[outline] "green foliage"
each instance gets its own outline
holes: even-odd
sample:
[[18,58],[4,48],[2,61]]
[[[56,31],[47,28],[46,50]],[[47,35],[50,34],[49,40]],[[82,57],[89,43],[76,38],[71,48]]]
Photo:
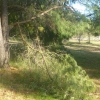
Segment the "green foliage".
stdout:
[[[65,10],[64,8],[55,9],[51,11],[46,14],[43,16],[38,15],[45,11],[49,9],[50,8],[52,8],[57,5],[58,6],[58,1],[56,0],[53,1],[49,0],[42,0],[36,1],[38,0],[33,0],[25,1],[23,0],[19,1],[19,0],[15,2],[11,1],[12,2],[8,1],[9,9],[8,7],[9,15],[9,24],[12,24],[16,22],[26,21],[26,23],[21,25],[22,31],[26,36],[27,37],[33,40],[34,38],[35,40],[37,34],[43,45],[56,44],[61,44],[63,39],[67,39],[71,38],[74,34],[78,34],[83,33],[86,27],[86,22],[83,22],[83,20],[86,21],[86,17],[85,16],[80,14],[80,13],[73,12],[70,8]],[[16,26],[13,30],[14,31],[10,31],[10,36],[14,36],[17,32],[17,35],[19,30]],[[27,22],[28,19],[29,21],[32,17],[36,17],[35,19],[30,21],[31,22]],[[60,4],[65,2],[65,0],[60,0],[62,1],[59,1]],[[40,26],[41,27],[43,28],[41,32],[40,30]],[[16,9],[16,13],[15,11]],[[18,37],[20,37],[19,35]],[[65,4],[62,4],[63,5]],[[16,6],[17,5],[19,6]],[[79,21],[80,20],[82,21]]]
[[[24,65],[29,66],[29,69],[31,69],[30,74],[31,74],[30,78],[35,79],[30,82],[30,80],[26,82],[23,81],[25,81],[23,77],[22,83],[23,82],[27,84],[25,85],[32,90],[37,90],[43,92],[47,95],[49,94],[50,95],[57,99],[62,100],[81,100],[79,99],[88,100],[92,100],[92,97],[88,95],[89,93],[94,92],[95,88],[95,87],[94,83],[90,80],[85,71],[79,66],[78,66],[76,62],[70,55],[66,54],[58,54],[54,52],[50,52],[49,50],[42,47],[39,48],[37,47],[36,51],[29,48],[28,47],[24,53],[23,51],[22,55],[19,55],[18,59],[15,61],[18,61],[18,65],[22,66]],[[27,66],[26,69],[28,69]],[[40,51],[37,51],[38,50]]]
[[61,18],[60,14],[54,11],[54,13],[53,11],[51,15],[53,16],[53,21],[56,27],[57,27],[57,31],[60,35],[61,39],[62,37],[69,38],[72,34],[73,33],[69,31],[71,30],[70,25],[73,24],[69,21],[67,21],[63,18]]
[[92,34],[95,36],[99,36],[100,34],[100,33],[99,33],[96,32]]
[[[19,45],[11,46],[11,59],[13,62],[18,68],[19,65],[25,67],[29,66],[30,70],[32,67],[32,70],[28,73],[31,73],[30,76],[27,76],[27,80],[25,80],[24,75],[28,72],[22,73],[22,80],[20,80],[17,76],[18,83],[21,83],[28,87],[28,89],[41,91],[45,93],[45,94],[49,94],[58,99],[63,100],[82,100],[80,99],[87,100],[91,99],[91,97],[87,94],[93,91],[95,87],[94,83],[90,80],[85,71],[80,67],[79,67],[75,61],[70,55],[61,53],[61,54],[54,52],[48,51],[51,49],[46,49],[40,46],[42,45],[46,45],[47,47],[51,44],[53,44],[57,47],[59,48],[59,46],[55,44],[61,44],[63,39],[66,38],[68,39],[75,34],[84,32],[84,31],[86,27],[85,25],[86,23],[81,20],[79,21],[76,20],[76,15],[75,15],[71,13],[73,11],[68,11],[68,13],[63,13],[65,9],[58,10],[54,10],[49,13],[48,13],[43,16],[38,17],[38,15],[44,11],[48,10],[48,8],[53,7],[56,3],[57,5],[57,0],[54,0],[54,2],[49,2],[52,0],[18,0],[14,1],[10,0],[11,1],[8,1],[9,6],[14,5],[20,5],[18,6],[13,6],[8,9],[9,13],[9,24],[12,24],[16,22],[24,21],[26,20],[27,23],[20,25],[22,32],[23,36],[30,39],[31,40],[27,40],[29,45],[25,46],[26,45]],[[14,36],[16,34],[18,39],[19,37],[20,39],[19,28],[15,27],[10,34],[10,36]],[[35,16],[37,17],[29,22],[27,22],[27,19],[28,20]],[[64,4],[65,0],[61,0],[60,5],[62,2],[64,6]],[[82,19],[85,19],[84,16],[81,16]],[[74,17],[69,18],[71,17],[70,16],[74,15]],[[38,36],[39,40],[36,40]],[[31,82],[31,77],[33,78]],[[56,48],[51,48],[54,49]],[[60,51],[59,49],[57,50]]]

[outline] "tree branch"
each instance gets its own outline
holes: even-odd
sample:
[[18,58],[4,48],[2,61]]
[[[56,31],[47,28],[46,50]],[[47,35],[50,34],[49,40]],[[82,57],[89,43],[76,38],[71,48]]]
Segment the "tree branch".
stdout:
[[[44,62],[44,64],[46,68],[47,73],[51,81],[52,80],[53,81],[53,78],[51,76],[49,72],[48,66],[40,46],[39,43],[38,43],[38,46],[39,46],[39,50],[35,49],[26,42],[23,36],[19,23],[17,23],[20,32],[19,33],[20,33],[22,39],[27,46],[33,50],[41,54],[42,58]],[[39,42],[39,41],[38,42]]]
[[16,8],[26,10],[26,8],[22,6],[18,5],[12,5],[7,7],[9,8],[13,9],[11,8]]
[[15,26],[19,24],[23,24],[29,22],[30,22],[36,18],[43,16],[54,9],[58,9],[62,7],[63,6],[56,6],[54,7],[49,9],[45,11],[40,14],[39,14],[36,16],[34,16],[30,19],[23,21],[14,23],[10,25],[9,26],[9,31]]

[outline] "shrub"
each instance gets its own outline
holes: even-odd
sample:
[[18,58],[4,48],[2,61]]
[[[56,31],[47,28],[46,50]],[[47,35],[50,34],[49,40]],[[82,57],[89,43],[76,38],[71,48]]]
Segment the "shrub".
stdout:
[[45,94],[49,94],[60,100],[92,100],[93,98],[89,96],[89,92],[90,93],[95,91],[95,86],[94,84],[89,78],[85,71],[81,67],[77,65],[77,63],[70,55],[66,54],[57,54],[56,52],[52,52],[48,50],[44,49],[40,47],[41,48],[35,49],[37,50],[33,49],[33,50],[29,48],[23,52],[23,55],[19,55],[18,62],[19,63],[23,63],[27,64],[28,68],[30,65],[33,70],[31,70],[32,74],[30,77],[33,77],[34,80],[32,82],[28,82],[28,84],[29,88],[41,91],[45,93]]

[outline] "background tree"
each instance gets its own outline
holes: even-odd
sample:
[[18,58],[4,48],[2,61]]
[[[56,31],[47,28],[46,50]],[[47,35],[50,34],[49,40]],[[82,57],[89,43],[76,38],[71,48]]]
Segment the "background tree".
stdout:
[[0,31],[1,35],[1,38],[0,36],[1,40],[0,46],[1,44],[0,48],[1,46],[0,50],[1,54],[0,67],[8,67],[9,66],[8,61],[9,63],[9,53],[8,40],[9,36],[8,38],[9,35],[8,30],[8,18],[7,5],[7,0],[2,0],[2,8],[1,12],[2,10],[1,17],[1,21],[0,25],[1,23],[0,27],[2,27],[0,29],[1,33]]

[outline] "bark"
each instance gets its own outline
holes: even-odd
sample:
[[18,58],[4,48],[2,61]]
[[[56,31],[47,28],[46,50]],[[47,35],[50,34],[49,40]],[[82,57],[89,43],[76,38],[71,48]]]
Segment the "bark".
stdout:
[[3,38],[2,32],[1,21],[1,17],[0,19],[0,67],[3,67],[4,66],[5,58],[5,51]]
[[8,17],[7,4],[7,0],[2,0],[2,12],[1,19],[1,23],[2,27],[1,25],[2,29],[3,42],[4,46],[4,52],[5,52],[3,56],[4,56],[3,67],[8,67],[9,65],[9,45],[8,41],[9,37],[8,26]]

